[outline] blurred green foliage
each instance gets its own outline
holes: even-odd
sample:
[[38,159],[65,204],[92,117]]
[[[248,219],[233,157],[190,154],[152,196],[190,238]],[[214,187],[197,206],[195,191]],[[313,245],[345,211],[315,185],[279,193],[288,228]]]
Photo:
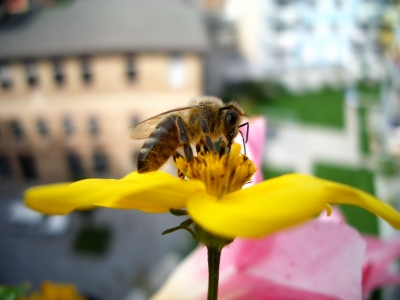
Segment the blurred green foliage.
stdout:
[[75,238],[74,242],[73,247],[76,252],[99,256],[106,254],[107,250],[109,249],[112,235],[111,229],[108,226],[102,225],[89,224],[82,227],[78,232]]
[[369,132],[368,119],[367,121],[368,115],[368,109],[364,106],[360,106],[359,105],[357,113],[358,111],[359,132],[359,148],[362,154],[363,154],[367,155],[371,153],[369,136]]
[[263,177],[265,180],[280,176],[286,174],[295,172],[294,171],[293,169],[285,168],[280,168],[268,167],[268,166],[263,168]]
[[0,288],[0,300],[14,300],[18,299],[18,297],[25,295],[29,290],[31,286],[29,283],[21,283],[23,284],[13,285],[7,285],[9,286],[1,285]]
[[344,129],[344,116],[343,112],[344,102],[344,88],[334,89],[329,87],[325,87],[317,91],[306,91],[299,93],[294,93],[285,89],[282,85],[272,82],[254,82],[250,81],[238,84],[226,86],[223,93],[222,98],[227,101],[230,100],[235,100],[250,114],[263,114],[270,118],[280,118],[290,116],[298,121],[303,123],[321,126],[332,127],[340,129]]
[[[367,170],[351,168],[351,167],[328,164],[321,162],[314,165],[314,172],[315,176],[352,186],[360,189],[371,194],[375,193],[374,184],[374,174]],[[347,205],[340,205],[341,209],[345,216],[348,223],[362,233],[376,235],[378,234],[378,221],[375,215],[365,210],[355,206]]]
[[398,175],[400,170],[400,164],[398,160],[396,158],[389,155],[385,155],[381,157],[380,157],[378,161],[378,169],[381,174],[389,177]]

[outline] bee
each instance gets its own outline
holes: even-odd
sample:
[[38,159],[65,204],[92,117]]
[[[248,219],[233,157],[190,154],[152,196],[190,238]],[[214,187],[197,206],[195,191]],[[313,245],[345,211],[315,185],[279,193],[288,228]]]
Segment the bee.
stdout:
[[193,156],[192,145],[196,145],[196,149],[200,150],[202,146],[206,151],[215,151],[214,142],[221,139],[225,141],[229,150],[234,139],[240,131],[238,127],[248,126],[248,122],[240,125],[243,117],[247,115],[239,105],[234,102],[226,104],[219,98],[210,96],[201,96],[191,100],[188,106],[173,109],[162,113],[136,124],[130,134],[130,138],[137,140],[146,139],[137,157],[137,173],[145,173],[155,171],[165,164],[170,157],[174,155],[179,155],[176,150],[182,147],[187,161],[189,162],[193,160]]

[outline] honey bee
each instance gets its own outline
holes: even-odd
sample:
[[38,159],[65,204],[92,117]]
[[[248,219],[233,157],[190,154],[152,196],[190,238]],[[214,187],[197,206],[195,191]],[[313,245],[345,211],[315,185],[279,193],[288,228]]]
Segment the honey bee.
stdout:
[[233,102],[225,104],[218,97],[202,96],[191,100],[188,106],[173,109],[162,113],[134,125],[130,137],[135,140],[146,139],[137,157],[137,173],[145,173],[155,171],[165,164],[170,157],[175,154],[178,148],[183,147],[183,151],[188,162],[193,161],[193,156],[192,145],[196,145],[197,150],[202,148],[211,151],[215,151],[214,143],[220,139],[226,142],[229,150],[234,139],[240,131],[239,127],[248,125],[248,123],[241,124],[242,117],[247,116],[239,105]]

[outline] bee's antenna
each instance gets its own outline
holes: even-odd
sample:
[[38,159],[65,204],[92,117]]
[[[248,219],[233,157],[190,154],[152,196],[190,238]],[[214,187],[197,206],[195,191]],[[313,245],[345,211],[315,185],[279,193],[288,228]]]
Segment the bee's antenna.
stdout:
[[239,129],[239,132],[241,135],[243,143],[244,154],[247,155],[246,150],[246,145],[243,134]]
[[246,144],[248,141],[249,127],[249,123],[247,122],[245,123],[244,123],[238,126],[239,128],[242,127],[247,126],[246,135],[246,139],[245,139],[243,134],[240,129],[239,132],[241,135],[243,143],[244,154],[247,155],[246,150]]
[[234,106],[231,104],[229,105],[227,105],[219,109],[219,111],[226,110],[230,109],[231,110],[235,111],[238,115],[243,117],[243,116],[247,117],[250,116],[245,113],[243,113]]
[[[245,122],[247,123],[244,123],[238,126],[240,128],[246,126],[247,126],[246,133],[246,138],[245,143],[249,142],[248,141],[249,127],[249,122]],[[242,134],[242,138],[243,138],[243,134],[241,133]]]

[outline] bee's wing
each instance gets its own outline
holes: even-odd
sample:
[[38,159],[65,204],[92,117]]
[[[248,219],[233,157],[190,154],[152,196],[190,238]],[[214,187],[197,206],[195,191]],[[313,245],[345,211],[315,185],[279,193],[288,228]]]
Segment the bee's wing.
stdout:
[[130,138],[135,140],[146,139],[153,132],[157,125],[161,120],[163,118],[170,113],[174,112],[181,111],[193,108],[200,107],[204,106],[204,104],[197,104],[195,105],[182,107],[170,110],[157,115],[143,121],[137,124],[132,126],[132,130],[130,134]]
[[154,117],[149,119],[141,122],[133,126],[133,128],[130,134],[130,138],[136,140],[145,139],[153,132],[156,127],[157,124],[159,123],[163,116],[156,116]]

